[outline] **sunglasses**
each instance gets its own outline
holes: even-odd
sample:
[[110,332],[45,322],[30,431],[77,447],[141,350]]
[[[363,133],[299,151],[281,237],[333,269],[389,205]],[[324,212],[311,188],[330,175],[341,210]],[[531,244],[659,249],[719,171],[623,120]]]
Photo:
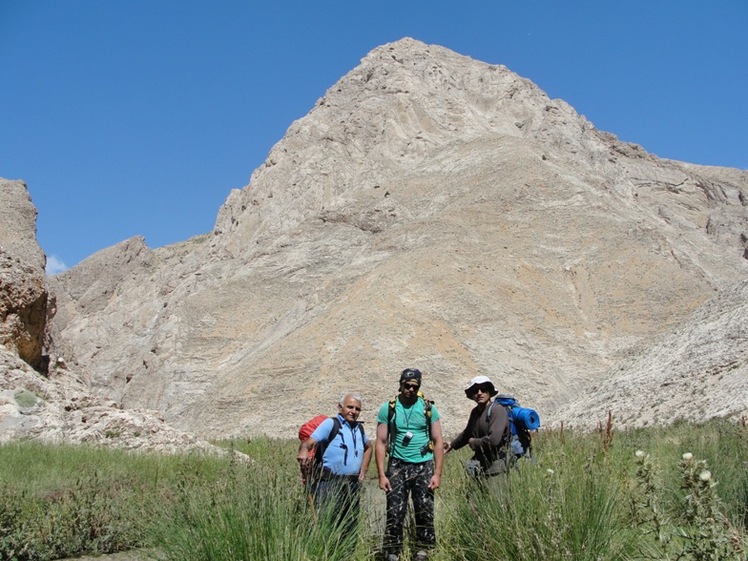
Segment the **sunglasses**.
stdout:
[[484,393],[488,393],[492,392],[490,386],[478,386],[473,390],[472,394],[476,394],[479,392]]
[[409,390],[418,390],[420,386],[416,384],[404,383],[403,386],[404,389]]

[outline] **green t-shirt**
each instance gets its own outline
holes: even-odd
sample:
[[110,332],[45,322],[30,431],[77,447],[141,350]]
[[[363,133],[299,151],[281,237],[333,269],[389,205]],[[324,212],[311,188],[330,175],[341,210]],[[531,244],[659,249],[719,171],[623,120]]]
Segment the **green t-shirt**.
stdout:
[[[390,429],[393,433],[391,439],[390,456],[411,463],[421,463],[433,459],[433,453],[429,450],[424,454],[420,453],[429,442],[430,438],[424,405],[424,400],[420,398],[413,404],[409,406],[404,406],[398,397],[395,401],[395,412]],[[388,424],[389,408],[389,402],[385,402],[380,408],[377,418],[377,423]],[[440,419],[440,414],[432,403],[431,408],[431,424]],[[408,444],[404,444],[406,432],[411,432],[413,436]]]

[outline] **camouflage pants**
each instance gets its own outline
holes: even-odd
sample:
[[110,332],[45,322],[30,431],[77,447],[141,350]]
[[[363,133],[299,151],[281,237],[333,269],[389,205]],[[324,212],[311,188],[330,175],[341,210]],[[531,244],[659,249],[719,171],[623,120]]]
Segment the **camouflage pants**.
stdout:
[[403,539],[403,529],[408,506],[408,497],[412,499],[415,518],[415,535],[417,547],[427,549],[434,547],[435,543],[434,516],[434,493],[428,486],[434,471],[433,461],[415,464],[406,462],[395,458],[390,458],[387,473],[392,489],[387,495],[386,525],[384,539],[384,549],[387,554],[398,554],[402,551]]

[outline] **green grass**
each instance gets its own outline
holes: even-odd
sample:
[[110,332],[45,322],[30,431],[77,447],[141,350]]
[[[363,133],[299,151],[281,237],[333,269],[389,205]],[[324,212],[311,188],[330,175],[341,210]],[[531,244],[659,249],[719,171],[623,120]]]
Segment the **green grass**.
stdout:
[[160,511],[169,503],[183,480],[190,477],[204,485],[216,479],[226,467],[226,462],[215,458],[179,457],[128,453],[122,451],[84,447],[48,445],[32,442],[20,442],[0,446],[0,560],[36,560],[55,559],[90,553],[107,553],[146,546],[151,540],[151,534],[160,524]]
[[482,485],[477,485],[466,477],[457,485],[465,490],[466,500],[455,499],[456,508],[450,510],[454,548],[449,552],[449,558],[476,561],[489,558],[528,561],[624,559],[626,541],[622,534],[622,514],[617,508],[621,493],[619,484],[611,474],[610,463],[603,458],[592,460],[582,454],[565,454],[551,462],[524,463],[507,478],[492,478]]
[[[506,478],[492,478],[487,486],[476,485],[462,469],[470,451],[463,450],[447,455],[441,489],[437,493],[437,547],[431,556],[435,561],[520,560],[621,560],[672,559],[702,561],[720,559],[746,560],[748,517],[748,430],[745,425],[716,421],[701,425],[677,423],[673,426],[618,433],[611,426],[591,435],[548,430],[535,435],[535,462],[524,461]],[[298,442],[262,438],[218,444],[250,455],[252,462],[196,455],[170,456],[131,453],[97,448],[45,445],[29,442],[0,445],[0,559],[11,561],[46,560],[140,548],[153,549],[166,561],[315,560],[376,560],[384,527],[384,494],[378,490],[373,466],[365,486],[360,536],[339,536],[325,519],[312,511],[299,480],[295,457]]]

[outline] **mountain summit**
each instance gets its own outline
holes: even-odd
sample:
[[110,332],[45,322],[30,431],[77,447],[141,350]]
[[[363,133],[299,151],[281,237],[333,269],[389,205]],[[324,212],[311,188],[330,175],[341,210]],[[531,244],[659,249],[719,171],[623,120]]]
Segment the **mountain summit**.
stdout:
[[[690,368],[687,359],[647,380],[646,369],[685,332],[692,343],[700,337],[692,322],[705,322],[702,305],[721,295],[739,294],[748,269],[748,175],[744,171],[663,160],[596,128],[565,102],[551,99],[531,82],[500,66],[479,62],[434,45],[405,38],[375,49],[318,100],[308,115],[293,123],[245,188],[230,192],[211,233],[153,251],[138,236],[99,252],[72,269],[49,280],[57,311],[49,326],[50,351],[81,372],[91,389],[124,407],[155,409],[173,426],[205,436],[294,435],[299,424],[315,412],[334,412],[338,396],[349,389],[361,392],[367,400],[362,418],[373,423],[377,404],[395,394],[400,370],[415,366],[425,371],[424,390],[439,404],[447,434],[460,430],[470,404],[461,392],[465,382],[477,374],[488,374],[501,389],[538,410],[548,424],[565,421],[580,425],[596,424],[609,404],[615,418],[631,426],[689,416],[690,394],[663,392],[656,417],[637,415],[642,403],[625,399],[626,390],[654,393],[671,379],[707,377],[728,352],[732,358],[729,375],[698,385],[703,411],[735,416],[748,409],[746,338],[737,338]],[[729,326],[717,326],[709,337],[746,328],[746,313]]]

